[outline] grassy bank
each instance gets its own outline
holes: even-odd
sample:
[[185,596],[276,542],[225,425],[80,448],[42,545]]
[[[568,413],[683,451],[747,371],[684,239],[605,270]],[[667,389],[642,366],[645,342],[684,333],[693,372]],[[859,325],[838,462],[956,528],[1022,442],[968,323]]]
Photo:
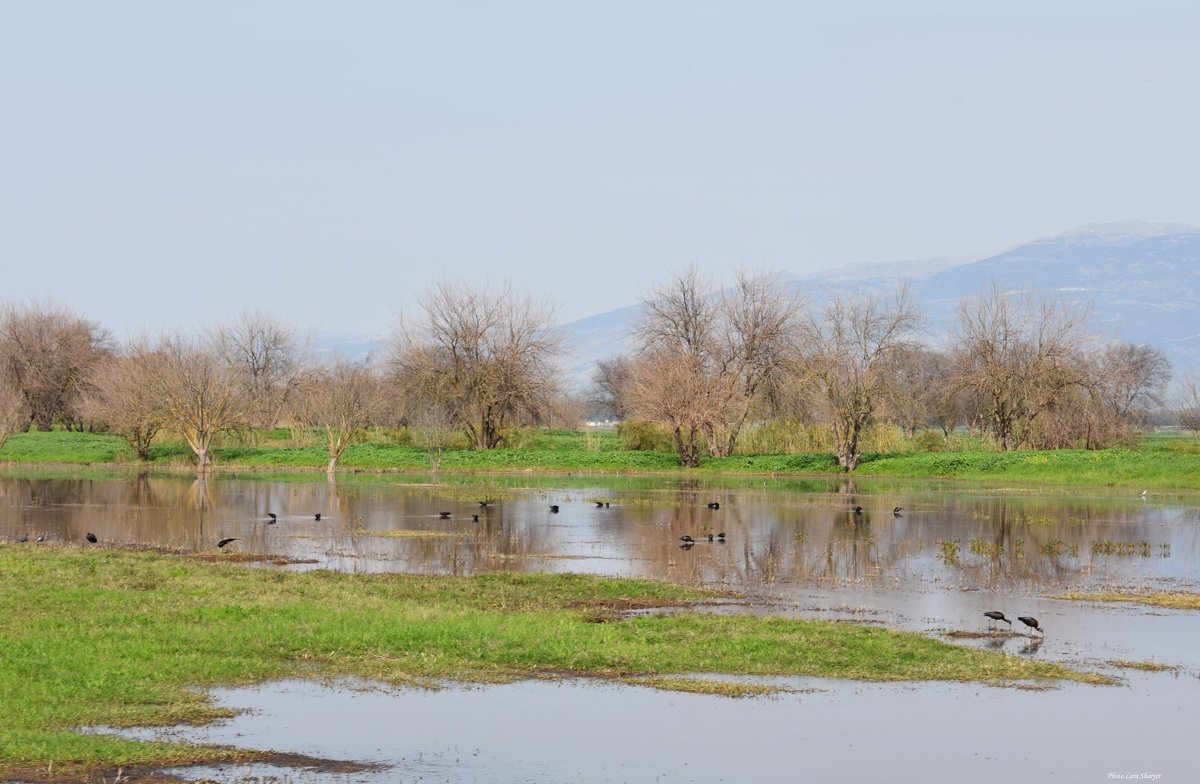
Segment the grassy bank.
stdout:
[[842,623],[694,612],[625,618],[623,609],[683,604],[707,597],[701,592],[654,582],[543,574],[498,574],[464,578],[276,571],[173,555],[94,548],[0,545],[0,690],[0,773],[9,775],[81,772],[126,766],[229,757],[228,750],[139,742],[77,732],[76,727],[151,725],[210,720],[219,714],[191,687],[239,684],[281,677],[352,675],[403,684],[438,678],[485,679],[569,675],[642,678],[695,672],[810,675],[882,680],[927,679],[991,681],[1037,678],[1096,679],[1061,666],[950,645],[918,635]]
[[[1193,490],[1200,489],[1200,446],[1194,438],[1147,439],[1137,449],[1022,451],[907,452],[866,455],[854,475],[902,478],[953,478],[969,480]],[[681,470],[673,452],[628,450],[615,432],[587,433],[571,431],[527,431],[514,439],[520,446],[496,450],[446,449],[441,456],[441,469],[451,472],[597,472],[685,474],[802,475],[836,474],[840,472],[833,454],[817,452],[748,455],[706,459],[699,469]],[[15,434],[0,451],[0,461],[19,465],[46,464],[133,465],[151,468],[189,470],[195,461],[184,443],[164,438],[152,448],[149,461],[140,462],[121,438],[115,436],[56,431]],[[217,470],[266,471],[324,470],[328,457],[313,433],[281,429],[227,436],[212,450]],[[341,462],[342,471],[427,471],[430,467],[430,452],[385,430],[349,447]]]

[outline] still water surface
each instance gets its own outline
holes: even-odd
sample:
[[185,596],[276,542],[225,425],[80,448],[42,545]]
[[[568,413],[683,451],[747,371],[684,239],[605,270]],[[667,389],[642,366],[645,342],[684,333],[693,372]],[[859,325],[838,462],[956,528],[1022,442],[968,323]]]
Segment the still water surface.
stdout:
[[[44,534],[48,542],[79,542],[92,531],[104,546],[135,544],[213,550],[218,539],[236,537],[229,550],[281,555],[309,562],[291,568],[467,574],[497,570],[569,571],[646,577],[739,590],[750,598],[743,606],[724,610],[841,618],[935,634],[951,629],[983,630],[985,609],[1039,617],[1047,639],[1016,637],[964,642],[1111,671],[1128,679],[1120,688],[1073,686],[1038,693],[956,684],[868,685],[806,679],[801,693],[773,699],[732,700],[607,685],[531,683],[430,693],[362,691],[341,686],[289,683],[215,693],[216,700],[252,711],[230,722],[190,731],[196,739],[388,764],[382,771],[347,775],[244,769],[192,772],[226,782],[267,775],[298,781],[766,781],[790,778],[909,781],[1005,781],[1033,776],[1061,781],[1112,781],[1108,774],[1159,773],[1164,781],[1200,780],[1180,728],[1200,728],[1200,613],[1063,602],[1049,598],[1064,591],[1109,588],[1200,590],[1200,508],[1194,499],[1106,491],[983,487],[931,482],[746,479],[723,481],[598,477],[522,477],[441,481],[428,477],[355,478],[338,482],[215,477],[203,483],[175,476],[56,477],[0,476],[0,541]],[[1110,667],[1116,659],[1153,660],[1180,668],[1170,673],[1142,673]],[[351,743],[340,729],[362,722]],[[680,547],[684,534],[699,540],[693,548]]]

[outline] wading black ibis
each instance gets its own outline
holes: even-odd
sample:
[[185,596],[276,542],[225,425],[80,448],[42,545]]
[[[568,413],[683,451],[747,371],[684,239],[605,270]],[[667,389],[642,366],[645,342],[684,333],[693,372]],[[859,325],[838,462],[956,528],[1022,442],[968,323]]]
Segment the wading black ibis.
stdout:
[[1018,620],[1032,629],[1036,630],[1044,635],[1044,629],[1040,627],[1037,619],[1029,616],[1019,616]]
[[90,543],[97,543],[98,539],[94,533],[88,532],[84,538]]
[[440,519],[449,519],[451,516],[451,512],[445,511],[439,513]]
[[900,517],[904,507],[896,506],[893,510],[893,516]]
[[225,538],[218,541],[217,546],[223,549],[226,545],[238,540],[235,538]]
[[1005,617],[1003,613],[998,611],[988,611],[983,614],[990,619],[993,626],[994,627],[995,622],[1000,621],[1007,623],[1011,628],[1011,621]]
[[707,506],[709,509],[718,510],[720,506],[719,502],[714,501],[708,503]]
[[689,535],[685,535],[680,537],[680,541],[684,542],[686,544],[694,544],[695,540]]
[[550,505],[550,512],[553,513],[558,513],[559,511],[559,506],[557,505]]
[[320,521],[322,516],[321,513],[315,513],[314,518],[316,521]]
[[269,520],[268,524],[275,524],[277,521],[277,515],[268,511],[267,516]]

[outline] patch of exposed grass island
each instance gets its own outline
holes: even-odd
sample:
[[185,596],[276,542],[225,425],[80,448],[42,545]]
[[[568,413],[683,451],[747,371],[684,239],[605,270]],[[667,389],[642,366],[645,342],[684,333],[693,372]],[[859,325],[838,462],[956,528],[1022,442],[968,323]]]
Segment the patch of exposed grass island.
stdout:
[[1078,601],[1131,603],[1174,609],[1188,609],[1195,610],[1200,609],[1200,594],[1177,592],[1150,592],[1144,593],[1122,592],[1112,592],[1082,593],[1077,592],[1064,594],[1054,597],[1061,600]]
[[[356,676],[388,683],[435,686],[438,679],[503,680],[526,677],[582,676],[629,679],[680,689],[687,674],[799,675],[878,680],[948,680],[999,683],[1048,679],[1097,681],[1098,676],[1058,665],[952,645],[920,635],[845,623],[706,613],[688,607],[714,598],[715,594],[657,582],[569,575],[503,573],[466,577],[290,572],[153,552],[14,544],[0,547],[0,775],[45,778],[46,773],[80,775],[124,767],[246,757],[246,752],[168,743],[150,743],[80,732],[79,727],[158,725],[208,721],[222,715],[196,687],[245,684],[283,677]],[[663,614],[623,614],[622,608],[685,607]]]

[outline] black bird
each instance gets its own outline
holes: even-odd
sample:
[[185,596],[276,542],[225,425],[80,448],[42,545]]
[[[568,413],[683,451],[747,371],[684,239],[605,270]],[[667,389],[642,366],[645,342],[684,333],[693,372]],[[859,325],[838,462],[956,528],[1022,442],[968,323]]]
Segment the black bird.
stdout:
[[695,540],[689,535],[685,535],[680,537],[680,541],[682,541],[686,544],[694,544]]
[[607,508],[611,507],[610,506],[610,503],[606,501],[604,503],[604,507]]
[[1044,630],[1040,627],[1037,619],[1029,616],[1019,616],[1018,619],[1027,626],[1040,632],[1044,635]]
[[225,538],[220,540],[219,540],[217,544],[218,548],[223,548],[227,545],[232,542],[237,541],[237,538]]
[[594,502],[597,508],[603,508],[605,505],[605,503],[601,501],[596,501]]
[[88,542],[93,543],[97,543],[98,539],[94,533],[88,532],[85,537]]
[[1005,617],[1003,613],[998,611],[988,611],[983,614],[990,619],[993,625],[994,625],[996,621],[1002,621],[1006,623],[1011,627],[1011,621]]
[[266,516],[270,519],[268,524],[275,524],[277,521],[277,515],[274,513],[268,512]]
[[714,535],[710,532],[707,536],[707,538],[709,542],[713,542],[714,540]]
[[550,505],[550,512],[553,513],[558,513],[559,511],[559,506],[557,505]]
[[317,513],[313,516],[316,521],[320,521],[321,519],[321,513]]
[[853,509],[854,514],[859,515],[863,514],[863,507],[859,506],[854,506]]
[[479,522],[480,518],[481,517],[477,514],[473,514],[472,517],[473,522]]
[[20,543],[27,543],[29,540],[29,534],[27,531],[24,535],[17,540]]
[[714,501],[707,503],[707,507],[711,509],[716,510],[720,508],[719,502]]
[[451,516],[451,512],[450,512],[442,511],[444,512],[439,512],[439,517],[442,519],[449,519]]
[[480,507],[487,507],[489,503],[489,501],[488,500],[480,500],[478,503]]
[[725,532],[721,532],[717,534],[717,538],[722,542],[724,542],[726,537],[726,536]]
[[45,533],[41,533],[37,536],[36,541],[38,543],[44,543],[46,538],[46,534]]
[[897,517],[901,516],[901,512],[903,511],[903,507],[897,506],[893,510],[893,514]]

